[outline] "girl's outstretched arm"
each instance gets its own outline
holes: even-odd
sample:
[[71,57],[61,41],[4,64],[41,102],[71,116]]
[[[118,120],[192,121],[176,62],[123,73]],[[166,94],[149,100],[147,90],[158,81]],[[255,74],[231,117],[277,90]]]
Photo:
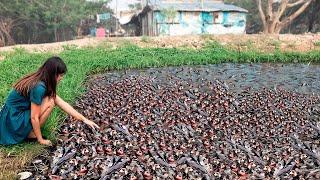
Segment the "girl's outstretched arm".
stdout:
[[92,121],[91,121],[86,118],[81,114],[74,109],[71,105],[66,102],[61,98],[57,95],[55,99],[55,104],[68,114],[76,119],[80,120],[87,124],[88,125],[92,128],[94,129],[97,128],[99,129],[99,126]]

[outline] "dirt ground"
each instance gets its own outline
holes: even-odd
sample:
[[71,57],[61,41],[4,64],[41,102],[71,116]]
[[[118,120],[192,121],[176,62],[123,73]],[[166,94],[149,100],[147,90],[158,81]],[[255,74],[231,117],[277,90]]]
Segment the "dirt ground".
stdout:
[[[217,41],[221,44],[227,47],[238,50],[257,50],[263,52],[271,52],[277,49],[284,51],[295,51],[304,52],[317,49],[320,49],[320,33],[314,34],[295,35],[291,34],[271,35],[260,34],[252,35],[211,35],[189,36],[176,36],[170,37],[166,36],[158,37],[118,37],[108,38],[110,37],[102,38],[88,37],[81,39],[55,43],[35,44],[26,44],[3,47],[0,48],[0,51],[12,51],[16,49],[22,48],[30,52],[53,52],[58,53],[69,47],[75,47],[79,48],[84,47],[95,47],[99,46],[102,47],[115,48],[126,43],[130,43],[138,45],[140,47],[180,48],[194,48],[196,49],[201,48],[210,40]],[[3,59],[0,55],[0,60]]]

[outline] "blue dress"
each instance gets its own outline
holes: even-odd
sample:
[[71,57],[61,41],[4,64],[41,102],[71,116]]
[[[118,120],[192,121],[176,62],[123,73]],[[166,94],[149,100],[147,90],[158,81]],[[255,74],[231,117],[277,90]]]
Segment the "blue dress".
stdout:
[[46,86],[41,80],[36,86],[29,91],[27,97],[22,95],[14,89],[10,92],[6,101],[4,105],[0,111],[0,144],[4,145],[8,145],[20,143],[27,138],[32,129],[31,118],[31,102],[32,102],[38,105],[42,105],[41,104],[46,92]]

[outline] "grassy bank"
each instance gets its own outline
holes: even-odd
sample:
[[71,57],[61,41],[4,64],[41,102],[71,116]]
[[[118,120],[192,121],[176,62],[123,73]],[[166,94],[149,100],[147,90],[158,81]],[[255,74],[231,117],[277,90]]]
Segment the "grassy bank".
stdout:
[[[299,53],[274,51],[274,53],[260,53],[256,51],[241,51],[229,50],[213,41],[208,43],[206,47],[198,50],[184,49],[139,48],[133,45],[128,43],[117,49],[111,49],[100,46],[99,48],[88,48],[78,49],[74,46],[64,47],[66,49],[58,55],[65,61],[68,67],[68,72],[58,89],[58,94],[68,102],[74,102],[85,90],[83,85],[89,75],[110,70],[171,66],[210,64],[226,62],[243,63],[272,62],[270,63],[320,63],[320,51],[315,51],[307,53]],[[19,49],[12,53],[2,54],[5,58],[0,64],[0,105],[4,103],[6,97],[11,88],[12,84],[24,75],[34,71],[49,57],[54,54],[34,54],[25,52],[23,49]],[[36,143],[23,143],[18,145],[6,147],[0,147],[0,179],[10,179],[31,159],[38,154],[43,152],[44,148]],[[65,114],[56,109],[46,124],[43,130],[45,136],[54,139],[58,128]]]

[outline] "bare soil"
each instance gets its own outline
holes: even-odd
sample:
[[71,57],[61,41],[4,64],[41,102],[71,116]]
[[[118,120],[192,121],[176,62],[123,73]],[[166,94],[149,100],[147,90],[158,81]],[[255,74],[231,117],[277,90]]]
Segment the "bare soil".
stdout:
[[[319,44],[320,40],[320,33],[314,34],[295,35],[291,34],[271,35],[260,34],[250,35],[216,35],[184,36],[178,36],[146,37],[116,37],[108,38],[110,37],[102,38],[88,37],[81,39],[55,43],[35,44],[24,44],[4,47],[0,47],[0,51],[12,51],[16,49],[22,48],[30,52],[51,52],[58,53],[67,48],[74,47],[78,48],[87,47],[99,47],[115,48],[127,43],[138,45],[140,47],[176,48],[192,48],[196,49],[201,48],[209,41],[216,41],[227,47],[241,51],[250,50],[255,50],[263,52],[271,52],[278,48],[282,51],[292,51],[305,52],[313,50],[320,50]],[[4,57],[0,56],[0,61]]]

